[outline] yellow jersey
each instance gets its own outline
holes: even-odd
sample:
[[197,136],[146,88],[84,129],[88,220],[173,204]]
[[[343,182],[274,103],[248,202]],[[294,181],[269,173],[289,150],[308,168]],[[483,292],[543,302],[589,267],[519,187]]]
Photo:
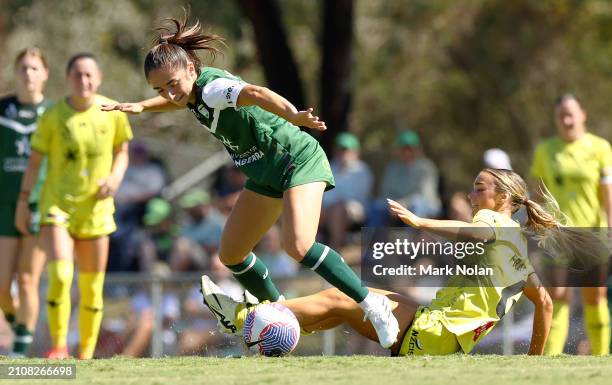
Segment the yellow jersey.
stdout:
[[100,104],[115,102],[98,94],[95,103],[85,111],[77,111],[71,108],[65,99],[46,111],[39,120],[38,127],[31,139],[32,148],[48,156],[48,174],[41,195],[40,204],[42,213],[51,206],[56,206],[68,214],[86,210],[92,214],[114,212],[113,198],[97,201],[98,181],[109,176],[113,164],[114,150],[123,143],[131,139],[133,135],[126,114],[118,111],[104,112],[100,110]]
[[[473,223],[481,222],[485,226],[491,227],[495,233],[495,241],[485,244],[484,253],[475,257],[479,259],[471,261],[481,266],[493,269],[493,276],[453,276],[444,287],[436,293],[436,297],[427,308],[432,311],[439,314],[439,319],[446,329],[455,334],[463,351],[467,353],[480,341],[511,308],[518,300],[522,294],[528,275],[534,272],[527,253],[527,241],[523,235],[519,223],[504,215],[490,210],[482,209],[474,216]],[[467,256],[462,262],[469,265],[470,261]]]
[[550,192],[557,201],[561,210],[569,219],[568,225],[579,227],[606,227],[606,219],[600,199],[600,182],[603,170],[612,166],[612,150],[608,141],[591,133],[585,133],[581,138],[569,144],[558,137],[549,138],[540,143],[536,148],[531,169],[531,175],[536,178],[541,179]]

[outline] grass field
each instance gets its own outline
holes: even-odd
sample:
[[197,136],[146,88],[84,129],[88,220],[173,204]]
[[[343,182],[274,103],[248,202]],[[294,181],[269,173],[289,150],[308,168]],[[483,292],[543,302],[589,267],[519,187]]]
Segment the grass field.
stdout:
[[[394,384],[451,385],[463,384],[478,385],[529,384],[545,385],[584,384],[593,385],[612,383],[612,357],[559,356],[555,357],[498,356],[486,355],[476,356],[462,355],[441,357],[395,358],[362,356],[342,357],[294,357],[278,359],[252,358],[202,358],[190,357],[155,359],[138,359],[118,358],[101,360],[81,361],[65,360],[60,363],[77,363],[77,380],[0,380],[0,384],[59,384],[64,383],[72,385],[111,384],[167,385],[212,384],[216,385],[235,384],[298,384],[302,385],[359,384],[390,385]],[[13,360],[0,358],[0,364],[15,363],[50,363],[41,359]]]

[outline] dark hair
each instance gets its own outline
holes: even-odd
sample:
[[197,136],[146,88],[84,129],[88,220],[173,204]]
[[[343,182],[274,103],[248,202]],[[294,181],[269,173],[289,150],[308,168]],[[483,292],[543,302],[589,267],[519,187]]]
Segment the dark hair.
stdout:
[[213,45],[217,43],[223,44],[223,38],[214,34],[206,34],[202,32],[202,26],[198,20],[192,26],[187,26],[188,12],[185,11],[183,18],[179,20],[174,18],[167,18],[162,21],[166,24],[155,29],[160,33],[154,40],[154,45],[149,51],[146,56],[144,64],[144,71],[147,78],[150,71],[164,67],[174,68],[178,66],[185,68],[189,62],[192,62],[196,68],[197,73],[199,74],[202,63],[195,50],[205,50],[215,59],[217,54],[222,52]]
[[38,57],[42,63],[45,69],[48,69],[48,66],[46,57],[39,48],[35,47],[30,47],[24,49],[17,54],[14,64],[15,68],[19,65],[20,62],[24,57],[29,56]]
[[87,58],[88,59],[92,59],[98,66],[98,62],[96,58],[92,53],[86,52],[82,52],[74,55],[69,59],[67,65],[66,70],[66,74],[69,74],[71,69],[78,60]]
[[555,108],[560,106],[564,102],[572,100],[576,101],[580,106],[581,104],[581,103],[579,99],[572,93],[564,93],[555,100],[555,105],[554,103]]

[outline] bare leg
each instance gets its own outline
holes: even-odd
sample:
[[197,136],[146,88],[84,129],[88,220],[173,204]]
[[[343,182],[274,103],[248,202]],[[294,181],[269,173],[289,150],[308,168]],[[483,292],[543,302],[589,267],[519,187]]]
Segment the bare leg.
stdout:
[[45,262],[45,254],[39,246],[37,236],[27,237],[22,238],[21,254],[18,263],[18,279],[20,306],[17,313],[17,319],[18,323],[24,324],[29,331],[34,331],[38,317],[39,307],[39,284],[40,278]]
[[0,266],[3,266],[0,269],[0,309],[6,314],[15,315],[16,309],[16,304],[11,295],[11,285],[16,268],[19,244],[19,238],[13,237],[0,237]]
[[263,236],[269,229],[279,218],[283,202],[279,199],[268,197],[245,189],[241,193],[239,198],[228,219],[224,229],[219,251],[219,257],[223,264],[228,265],[235,265],[243,262],[248,255]]
[[314,182],[294,187],[286,191],[283,198],[282,230],[283,246],[286,251],[292,258],[298,262],[302,260],[315,241],[316,234],[318,229],[323,193],[326,186],[325,182]]
[[[307,331],[314,331],[332,328],[346,322],[361,335],[374,341],[379,342],[376,333],[370,322],[363,322],[364,312],[352,299],[334,287],[309,296],[292,299],[283,302],[296,316],[302,327]],[[398,320],[400,328],[399,337],[403,335],[411,323],[417,308],[417,303],[407,297],[392,292],[370,288],[371,291],[382,294],[388,297],[391,303],[394,315]],[[393,351],[398,348],[402,341],[398,341],[391,349]]]

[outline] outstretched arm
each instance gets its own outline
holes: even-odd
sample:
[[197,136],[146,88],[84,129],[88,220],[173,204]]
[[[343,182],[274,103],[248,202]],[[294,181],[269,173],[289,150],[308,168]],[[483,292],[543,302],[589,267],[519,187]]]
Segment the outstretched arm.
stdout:
[[313,109],[309,108],[304,111],[298,111],[297,108],[282,96],[267,88],[248,84],[241,90],[236,103],[237,107],[256,105],[283,118],[296,126],[301,126],[321,131],[326,130],[326,126],[324,122],[318,119],[320,118],[312,114]]
[[103,104],[101,106],[101,111],[111,111],[116,110],[128,113],[135,114],[143,112],[159,112],[172,111],[184,109],[185,108],[172,103],[166,99],[160,96],[157,96],[143,101],[132,103],[125,103]]
[[552,322],[553,308],[553,303],[547,291],[540,281],[535,273],[528,275],[527,284],[523,290],[523,292],[529,300],[534,303],[535,307],[532,331],[531,343],[528,353],[530,355],[542,355],[544,351],[545,346]]
[[387,199],[391,212],[406,224],[416,229],[422,229],[452,240],[464,239],[486,241],[495,241],[495,234],[492,228],[487,224],[483,222],[477,222],[473,223],[454,220],[441,220],[422,218],[416,215],[397,202],[390,199]]

